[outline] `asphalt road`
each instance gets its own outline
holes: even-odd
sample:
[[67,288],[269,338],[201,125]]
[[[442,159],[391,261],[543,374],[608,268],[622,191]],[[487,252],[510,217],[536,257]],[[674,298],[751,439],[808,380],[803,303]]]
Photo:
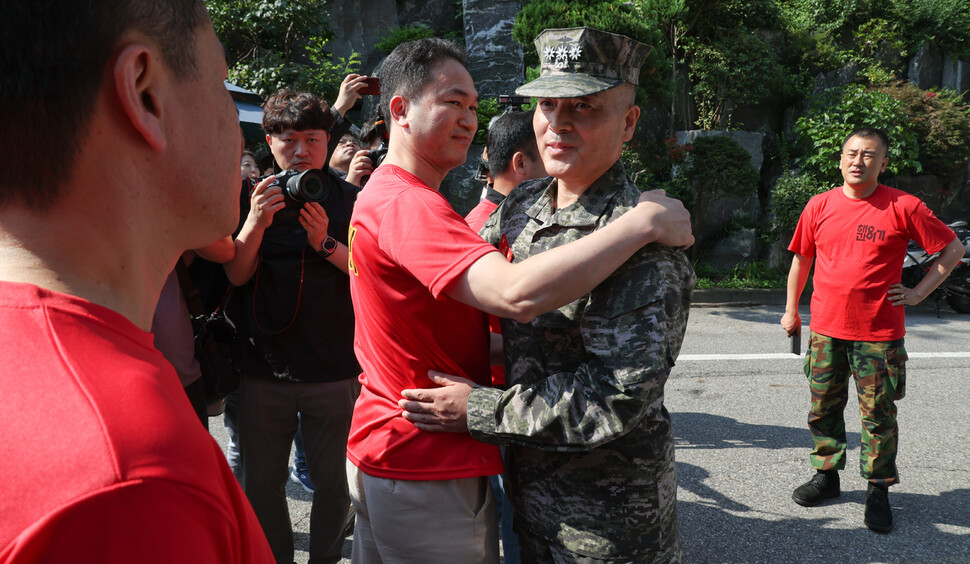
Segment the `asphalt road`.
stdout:
[[[778,324],[783,306],[701,307],[692,309],[686,341],[666,387],[666,402],[674,420],[678,477],[678,510],[681,538],[687,563],[890,563],[970,563],[970,452],[966,437],[970,364],[970,317],[944,309],[939,319],[931,307],[921,306],[908,312],[906,349],[910,354],[906,397],[898,402],[900,483],[889,490],[896,528],[888,535],[875,534],[862,525],[865,482],[858,474],[860,426],[856,400],[850,399],[846,414],[849,448],[847,468],[842,474],[842,496],[816,508],[803,508],[790,500],[792,490],[813,475],[808,461],[811,439],[806,424],[809,396],[799,357],[789,353],[789,341]],[[296,485],[286,485],[298,549],[297,562],[306,562],[310,496]],[[225,434],[219,421],[212,418],[212,433],[224,446]],[[803,323],[809,323],[808,307],[802,307]],[[347,558],[351,546],[349,537],[344,546]]]

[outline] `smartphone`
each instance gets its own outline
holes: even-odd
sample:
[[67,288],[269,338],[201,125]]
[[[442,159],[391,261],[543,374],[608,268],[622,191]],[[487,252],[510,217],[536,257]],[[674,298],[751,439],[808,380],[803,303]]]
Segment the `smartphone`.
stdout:
[[364,95],[380,95],[380,81],[379,77],[369,77],[364,80],[364,83],[367,85],[358,91],[359,94]]
[[801,355],[801,337],[799,333],[791,334],[790,340],[791,338],[791,354]]

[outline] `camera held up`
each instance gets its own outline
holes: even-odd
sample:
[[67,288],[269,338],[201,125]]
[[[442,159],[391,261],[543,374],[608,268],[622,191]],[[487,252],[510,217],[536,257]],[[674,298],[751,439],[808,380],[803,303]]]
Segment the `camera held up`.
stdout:
[[321,169],[311,169],[301,172],[288,170],[278,174],[270,186],[278,186],[282,187],[284,195],[298,202],[321,202],[326,200],[330,193],[330,186],[326,174]]

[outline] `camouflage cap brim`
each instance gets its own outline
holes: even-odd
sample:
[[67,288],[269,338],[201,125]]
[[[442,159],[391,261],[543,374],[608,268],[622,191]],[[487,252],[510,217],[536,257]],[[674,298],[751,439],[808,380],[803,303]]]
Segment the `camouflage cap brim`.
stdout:
[[586,96],[607,90],[623,84],[625,81],[621,79],[609,79],[583,75],[572,74],[572,75],[561,74],[542,76],[516,89],[515,93],[520,96],[551,98],[572,98]]

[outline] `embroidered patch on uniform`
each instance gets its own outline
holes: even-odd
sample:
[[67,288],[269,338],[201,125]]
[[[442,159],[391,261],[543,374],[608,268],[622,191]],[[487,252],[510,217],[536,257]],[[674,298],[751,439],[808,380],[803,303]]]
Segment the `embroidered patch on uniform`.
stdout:
[[506,257],[509,262],[513,262],[514,255],[513,254],[509,243],[507,239],[506,235],[503,234],[500,241],[499,245],[499,249],[502,254]]

